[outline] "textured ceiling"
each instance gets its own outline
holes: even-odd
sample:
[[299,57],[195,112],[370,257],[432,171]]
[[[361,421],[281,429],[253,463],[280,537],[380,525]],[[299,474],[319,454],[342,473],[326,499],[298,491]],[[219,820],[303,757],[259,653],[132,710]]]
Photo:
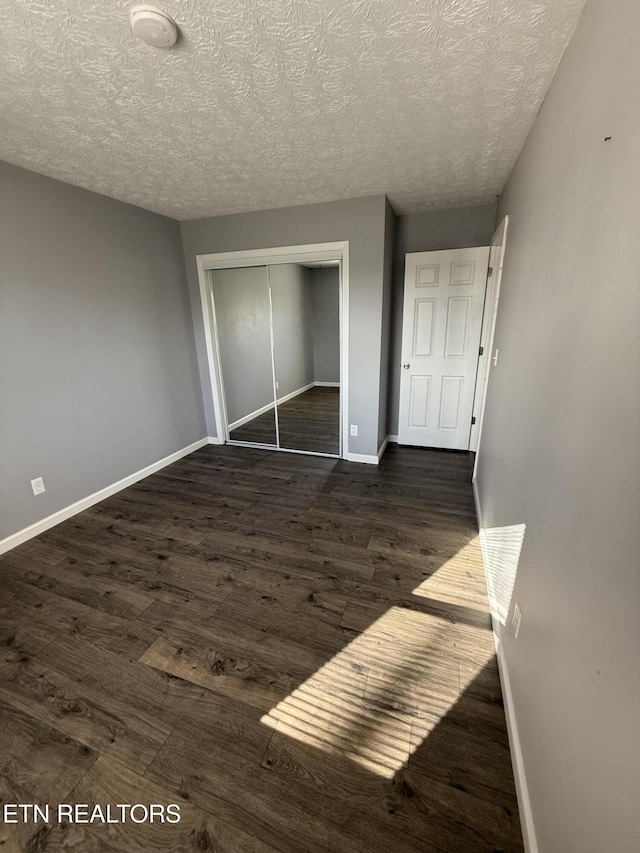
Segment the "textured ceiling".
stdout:
[[175,17],[182,36],[172,51],[149,47],[132,36],[127,15],[135,3],[109,0],[0,0],[0,159],[181,219],[386,193],[398,212],[489,202],[502,190],[586,0],[161,0],[157,4]]

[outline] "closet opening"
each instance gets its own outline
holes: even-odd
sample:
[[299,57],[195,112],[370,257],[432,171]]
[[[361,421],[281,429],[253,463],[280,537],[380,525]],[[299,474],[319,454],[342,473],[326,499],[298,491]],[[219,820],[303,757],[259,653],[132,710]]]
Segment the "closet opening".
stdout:
[[348,243],[343,243],[197,256],[198,269],[218,441],[231,444],[340,458],[346,454],[348,350]]

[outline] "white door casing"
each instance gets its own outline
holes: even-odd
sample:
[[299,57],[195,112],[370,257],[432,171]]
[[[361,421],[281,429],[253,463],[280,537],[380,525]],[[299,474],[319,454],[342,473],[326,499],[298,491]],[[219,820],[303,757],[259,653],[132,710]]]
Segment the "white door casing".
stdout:
[[471,426],[489,256],[489,247],[406,254],[398,442],[402,444],[463,450],[469,448]]
[[476,452],[476,457],[473,476],[474,481],[477,464],[477,454],[479,450],[482,430],[489,377],[492,365],[493,349],[497,316],[509,221],[509,217],[505,216],[492,237],[490,244],[490,253],[489,264],[492,274],[488,279],[483,322],[481,344],[485,353],[479,362],[476,397],[474,404],[475,423],[472,427],[470,449]]

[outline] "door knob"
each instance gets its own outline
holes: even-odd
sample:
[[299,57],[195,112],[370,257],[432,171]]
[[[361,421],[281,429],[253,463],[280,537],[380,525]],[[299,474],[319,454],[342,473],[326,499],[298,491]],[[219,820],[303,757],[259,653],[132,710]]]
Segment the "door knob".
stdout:
[[403,366],[404,369],[409,369],[410,367],[410,363],[404,363]]

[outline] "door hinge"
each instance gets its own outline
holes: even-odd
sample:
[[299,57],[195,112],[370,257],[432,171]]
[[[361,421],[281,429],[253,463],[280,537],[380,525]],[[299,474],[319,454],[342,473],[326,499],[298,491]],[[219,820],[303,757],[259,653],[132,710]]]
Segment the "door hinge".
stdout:
[[488,269],[488,273],[487,277],[491,277],[493,274],[493,267],[489,266]]
[[471,422],[472,425],[475,425],[476,423],[476,417],[472,417]]
[[484,353],[484,348],[485,347],[481,346],[479,348],[479,354],[481,357]]

